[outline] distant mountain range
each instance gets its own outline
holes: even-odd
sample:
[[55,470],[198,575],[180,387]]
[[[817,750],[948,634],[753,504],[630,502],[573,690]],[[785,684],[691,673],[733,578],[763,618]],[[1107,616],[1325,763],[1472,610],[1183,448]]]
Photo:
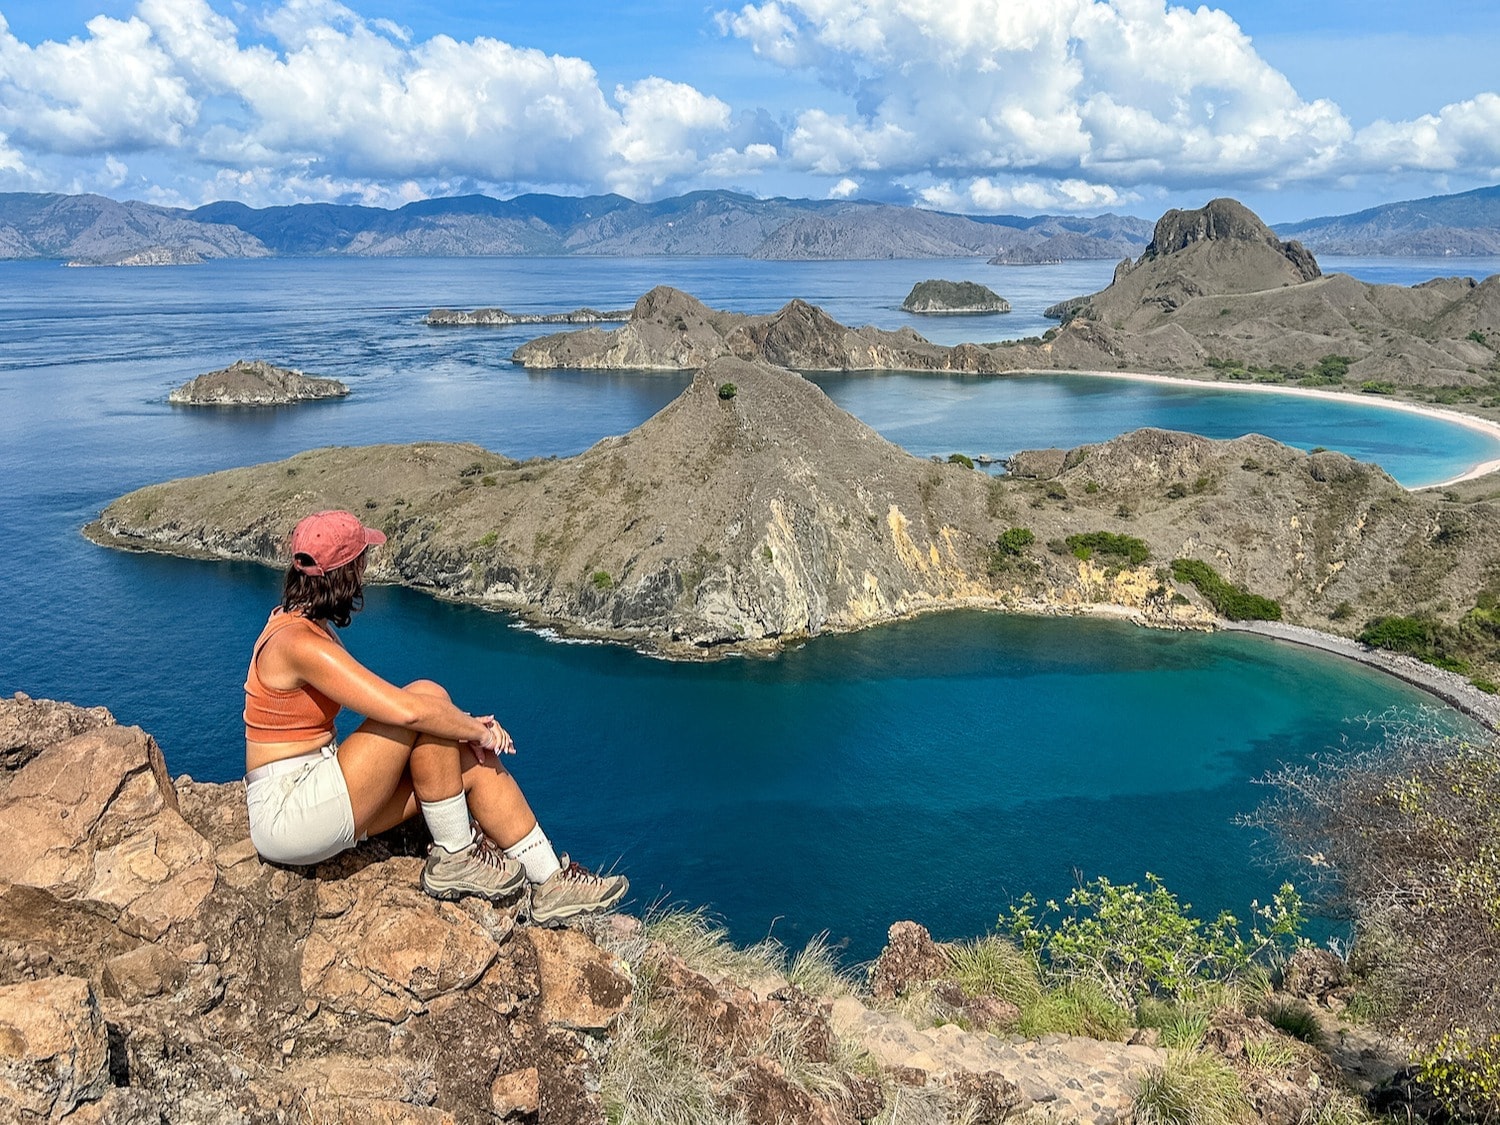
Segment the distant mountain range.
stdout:
[[[89,195],[0,193],[0,259],[59,259],[82,265],[160,265],[229,257],[302,256],[599,256],[724,255],[779,260],[986,257],[999,264],[1135,257],[1146,247],[1154,224],[1131,216],[966,216],[879,203],[831,200],[763,199],[726,191],[702,191],[651,203],[638,203],[615,194],[574,198],[533,193],[506,200],[477,195],[422,200],[394,210],[353,205],[311,203],[258,209],[236,202],[219,202],[189,210]],[[1500,186],[1456,195],[1389,205],[1352,215],[1282,225],[1275,230],[1319,252],[1398,255],[1500,254]]]
[[1500,255],[1500,184],[1462,193],[1383,205],[1350,215],[1319,218],[1273,227],[1279,237],[1298,240],[1316,253],[1389,256],[1471,256]]
[[995,257],[1016,262],[1085,258],[1117,259],[1138,254],[1150,237],[1151,223],[1128,216],[962,216],[876,203],[756,198],[724,191],[704,191],[642,205],[615,194],[574,198],[530,193],[506,201],[479,195],[423,200],[395,210],[336,204],[307,204],[256,209],[237,202],[220,202],[189,210],[118,201],[94,195],[0,194],[0,258],[64,259],[82,264],[158,264],[226,257],[355,255],[378,256],[725,255],[787,260],[964,257]]

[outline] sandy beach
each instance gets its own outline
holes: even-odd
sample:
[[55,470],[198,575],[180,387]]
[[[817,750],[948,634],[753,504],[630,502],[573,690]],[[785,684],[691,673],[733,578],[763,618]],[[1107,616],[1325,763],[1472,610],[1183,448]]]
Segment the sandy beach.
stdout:
[[1500,697],[1476,689],[1464,676],[1438,668],[1406,655],[1368,647],[1354,640],[1306,627],[1276,622],[1252,621],[1226,622],[1218,626],[1224,630],[1250,633],[1304,646],[1347,658],[1382,671],[1433,695],[1494,731],[1500,731]]
[[[1074,374],[1102,378],[1193,387],[1205,387],[1240,392],[1308,397],[1370,406],[1431,417],[1483,433],[1500,442],[1500,423],[1456,410],[1387,399],[1380,396],[1358,396],[1320,389],[1250,383],[1228,382],[1144,373],[1092,370],[1043,371],[1036,374]],[[1421,486],[1413,491],[1436,489],[1485,476],[1500,469],[1500,457],[1473,465],[1459,475],[1443,481]]]

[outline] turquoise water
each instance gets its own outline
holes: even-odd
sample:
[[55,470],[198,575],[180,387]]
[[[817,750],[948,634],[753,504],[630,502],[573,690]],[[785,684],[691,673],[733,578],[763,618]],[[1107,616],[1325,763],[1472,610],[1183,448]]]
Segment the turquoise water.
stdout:
[[[889,922],[915,914],[945,938],[984,931],[1012,894],[1063,895],[1077,873],[1133,880],[1152,869],[1206,912],[1264,898],[1279,876],[1255,864],[1256,839],[1230,821],[1261,797],[1252,781],[1276,764],[1367,733],[1356,717],[1422,701],[1403,685],[1328,657],[1247,637],[1162,634],[1111,623],[950,614],[845,637],[822,637],[775,659],[676,665],[608,646],[562,644],[515,627],[510,618],[381,588],[347,636],[359,656],[393,680],[435,676],[472,710],[499,712],[521,746],[515,767],[557,841],[589,863],[617,864],[633,878],[637,906],[659,899],[713,906],[742,941],[772,933],[794,943],[826,928],[856,959],[873,955]],[[507,361],[523,333],[428,331],[419,318],[431,305],[612,306],[665,279],[732,308],[774,308],[794,294],[818,300],[843,319],[900,323],[894,307],[916,279],[953,275],[958,264],[918,263],[568,262],[267,262],[150,270],[65,270],[53,264],[0,264],[0,554],[8,611],[0,621],[0,689],[103,705],[158,735],[172,770],[223,781],[241,769],[238,711],[247,646],[276,595],[277,575],[263,568],[123,554],[88,545],[77,530],[119,493],[156,480],[279,458],[315,445],[447,438],[476,441],[513,456],[573,452],[649,417],[684,386],[683,376],[522,372]],[[1333,447],[1358,439],[1410,461],[1412,478],[1445,472],[1461,430],[1409,430],[1407,416],[1256,396],[1155,395],[1129,384],[1047,378],[991,381],[852,377],[820,379],[837,399],[919,453],[1072,444],[1180,416]],[[264,412],[174,410],[163,401],[172,385],[241,356],[262,356],[350,382],[349,401]],[[1018,302],[1017,325],[1059,297],[1097,287],[1087,264],[1020,271],[1014,286],[992,285]]]

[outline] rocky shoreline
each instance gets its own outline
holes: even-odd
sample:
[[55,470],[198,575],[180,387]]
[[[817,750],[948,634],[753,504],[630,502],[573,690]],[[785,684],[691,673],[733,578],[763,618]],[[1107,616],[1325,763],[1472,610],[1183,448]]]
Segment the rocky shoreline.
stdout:
[[226,368],[201,375],[170,392],[167,400],[174,405],[255,407],[282,406],[303,402],[346,397],[350,392],[349,386],[335,379],[306,375],[297,370],[275,366],[263,360],[239,360]]

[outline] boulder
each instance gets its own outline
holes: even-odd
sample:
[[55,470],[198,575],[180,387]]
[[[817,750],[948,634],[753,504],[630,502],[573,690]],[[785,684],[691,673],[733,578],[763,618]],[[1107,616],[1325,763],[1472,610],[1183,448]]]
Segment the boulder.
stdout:
[[535,951],[541,986],[541,1015],[545,1026],[594,1033],[606,1032],[630,1006],[633,986],[623,962],[599,949],[588,937],[574,930],[529,929],[525,935]]
[[946,976],[950,967],[948,959],[923,926],[911,921],[893,923],[889,930],[887,944],[870,970],[869,981],[872,994],[878,999],[889,999],[903,994],[914,984],[926,982]]
[[74,977],[63,976],[0,987],[0,1118],[8,1120],[48,1120],[66,1116],[81,1103],[100,1098],[110,1086],[108,1036],[96,995],[87,981]]
[[103,707],[82,708],[68,703],[45,700],[35,700],[18,691],[12,699],[0,700],[0,771],[12,771],[24,766],[44,747],[90,730],[115,724],[115,718]]

